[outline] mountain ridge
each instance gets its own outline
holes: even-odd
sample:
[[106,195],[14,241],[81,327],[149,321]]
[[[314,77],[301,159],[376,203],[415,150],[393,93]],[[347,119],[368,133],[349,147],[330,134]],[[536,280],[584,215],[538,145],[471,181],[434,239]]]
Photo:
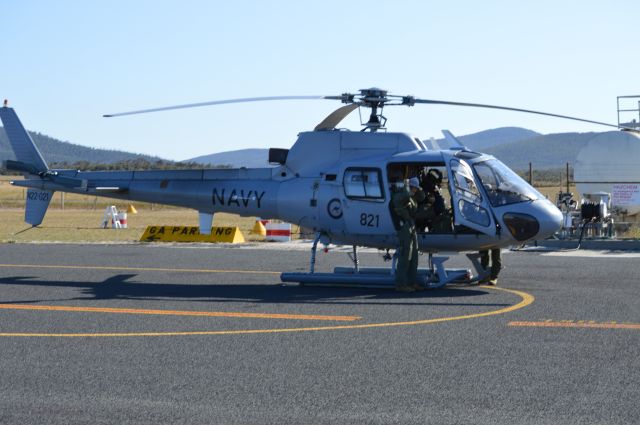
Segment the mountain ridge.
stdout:
[[[545,135],[531,130],[518,127],[500,127],[457,137],[464,146],[472,150],[489,154],[494,156],[515,170],[521,171],[527,169],[530,161],[535,169],[541,170],[563,168],[567,162],[572,164],[581,148],[592,138],[601,133],[560,133]],[[237,168],[242,167],[253,168],[267,166],[268,149],[261,149],[245,149],[234,151],[228,151],[195,157],[187,160],[195,162],[217,164],[224,163]],[[424,140],[427,145],[446,149],[450,144],[444,139]]]
[[[109,164],[127,160],[142,159],[152,162],[161,160],[160,157],[115,150],[88,147],[59,140],[44,134],[30,130],[29,133],[45,159],[49,163],[73,163],[83,161],[95,163]],[[4,128],[0,127],[0,160],[15,159],[15,156],[9,142]]]
[[[573,164],[580,149],[594,137],[602,133],[591,132],[585,133],[557,133],[544,135],[531,130],[518,127],[500,127],[457,137],[469,149],[493,155],[511,168],[519,171],[527,169],[530,161],[534,169],[541,170],[563,168],[567,162]],[[51,163],[64,163],[71,164],[79,162],[110,164],[131,160],[142,159],[152,162],[162,161],[160,157],[114,150],[92,148],[58,140],[38,132],[30,131],[32,137],[46,160]],[[195,162],[207,167],[211,165],[254,168],[268,166],[268,149],[250,148],[199,156],[184,161]],[[0,126],[0,160],[15,159],[4,130]],[[431,142],[436,146],[446,147],[447,143],[444,139],[424,140],[428,146]],[[617,132],[611,132],[613,138]]]
[[528,129],[517,127],[500,127],[497,128],[485,130],[467,135],[459,136],[458,139],[466,146],[474,150],[483,152],[492,147],[509,143],[519,142],[520,141],[535,137],[543,136],[542,134]]

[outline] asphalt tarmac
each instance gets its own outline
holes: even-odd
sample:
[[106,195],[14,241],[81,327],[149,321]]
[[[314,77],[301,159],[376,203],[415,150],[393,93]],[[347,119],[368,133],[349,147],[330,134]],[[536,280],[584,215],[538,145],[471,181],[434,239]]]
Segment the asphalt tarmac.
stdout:
[[[309,253],[293,246],[285,250],[272,243],[268,249],[208,246],[0,244],[0,424],[85,424],[210,423],[223,424],[497,424],[631,424],[640,422],[640,253],[595,252],[505,252],[498,287],[454,285],[441,290],[402,294],[388,290],[281,286],[279,272],[308,269]],[[350,264],[346,254],[338,250],[318,254],[318,272]],[[363,265],[385,265],[377,252],[361,253]],[[454,267],[468,266],[465,256],[454,256],[446,265]]]

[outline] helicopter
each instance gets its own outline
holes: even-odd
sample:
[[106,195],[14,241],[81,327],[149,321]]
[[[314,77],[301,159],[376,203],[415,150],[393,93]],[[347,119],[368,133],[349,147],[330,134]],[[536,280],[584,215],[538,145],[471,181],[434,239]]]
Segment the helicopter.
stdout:
[[[429,180],[440,188],[449,207],[438,215],[438,224],[423,224],[418,233],[419,250],[429,256],[429,268],[419,270],[420,283],[429,288],[438,288],[455,281],[479,281],[487,274],[479,263],[477,254],[467,254],[477,274],[468,269],[446,269],[444,263],[449,257],[435,257],[438,252],[477,252],[484,249],[507,247],[549,237],[562,227],[562,214],[558,208],[507,166],[492,156],[467,149],[448,131],[442,131],[451,148],[431,150],[424,141],[407,133],[387,131],[383,109],[387,106],[444,105],[495,109],[550,116],[630,130],[623,126],[545,112],[494,105],[436,100],[393,95],[378,87],[334,96],[277,96],[230,99],[124,112],[104,115],[111,117],[233,103],[292,100],[337,100],[344,104],[329,115],[312,130],[300,133],[290,149],[270,148],[268,160],[272,167],[225,169],[87,172],[76,170],[50,169],[13,109],[6,104],[0,109],[0,116],[17,159],[6,161],[6,169],[22,172],[25,178],[10,183],[28,189],[26,196],[25,221],[33,226],[41,224],[55,191],[180,206],[198,211],[200,233],[209,235],[215,213],[222,212],[286,221],[313,231],[309,269],[306,273],[282,273],[281,281],[316,285],[393,286],[398,240],[390,208],[391,186],[401,184],[416,176],[423,185]],[[353,267],[336,268],[333,273],[319,273],[315,271],[318,244],[350,245]],[[385,259],[392,259],[391,268],[362,268],[358,259],[358,246],[386,250]],[[352,111],[370,109],[369,117],[360,131],[351,131],[337,127]]]

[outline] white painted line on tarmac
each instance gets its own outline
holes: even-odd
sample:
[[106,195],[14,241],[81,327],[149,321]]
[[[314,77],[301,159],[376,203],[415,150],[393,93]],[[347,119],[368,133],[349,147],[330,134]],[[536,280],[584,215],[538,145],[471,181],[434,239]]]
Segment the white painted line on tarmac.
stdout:
[[541,253],[542,256],[563,257],[572,257],[595,258],[640,258],[640,252],[632,252],[593,250],[571,250],[569,251],[557,251]]

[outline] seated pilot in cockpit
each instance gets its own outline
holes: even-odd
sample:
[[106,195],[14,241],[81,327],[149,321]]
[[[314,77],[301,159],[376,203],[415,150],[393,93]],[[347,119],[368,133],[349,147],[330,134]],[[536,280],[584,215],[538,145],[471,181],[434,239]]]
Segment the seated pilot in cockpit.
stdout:
[[416,224],[420,232],[441,233],[452,233],[451,216],[447,210],[445,200],[441,192],[440,186],[443,179],[442,173],[437,169],[433,168],[428,170],[425,169],[420,173],[421,187],[425,195],[423,202],[418,205],[418,210],[416,214]]

